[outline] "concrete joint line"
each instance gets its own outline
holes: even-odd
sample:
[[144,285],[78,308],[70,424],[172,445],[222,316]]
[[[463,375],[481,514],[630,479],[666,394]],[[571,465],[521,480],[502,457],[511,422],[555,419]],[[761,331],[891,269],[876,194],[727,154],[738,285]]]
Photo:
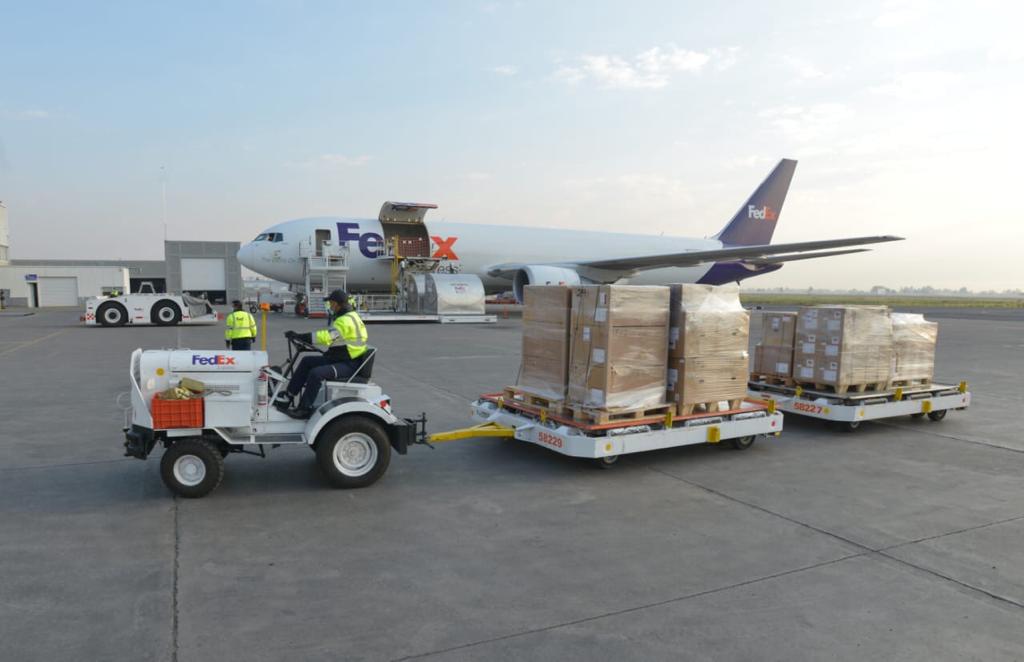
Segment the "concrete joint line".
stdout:
[[663,600],[595,615],[542,627],[534,628],[438,650],[415,654],[392,660],[392,662],[402,662],[452,652],[490,643],[507,640],[531,634],[551,631],[621,615],[637,612],[652,608],[683,602],[688,600],[718,593],[830,565],[854,558],[865,556],[869,552],[858,552],[834,559],[802,567],[779,572],[725,586],[718,587]]
[[[1024,608],[1023,604],[1011,598],[990,592],[984,589],[955,579],[933,570],[887,554],[886,550],[920,541],[912,541],[898,545],[874,549],[839,535],[750,503],[658,469],[652,470],[689,485],[693,486],[737,503],[807,528],[811,530],[847,543],[863,550],[857,557],[865,554],[878,555],[908,567],[933,576],[981,594],[1001,603],[1013,605],[1020,608]],[[1008,521],[1012,521],[1024,518],[1024,516],[1018,516],[1009,519],[985,524],[958,531],[950,532],[921,540],[929,540],[989,526]]]

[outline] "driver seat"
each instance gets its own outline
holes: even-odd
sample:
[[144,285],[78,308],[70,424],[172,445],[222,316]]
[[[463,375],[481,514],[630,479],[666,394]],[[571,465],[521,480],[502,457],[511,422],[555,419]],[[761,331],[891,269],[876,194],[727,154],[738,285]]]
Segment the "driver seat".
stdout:
[[376,353],[376,348],[368,345],[368,350],[364,355],[360,357],[362,361],[353,374],[345,383],[355,383],[364,384],[368,383],[372,375],[372,370]]

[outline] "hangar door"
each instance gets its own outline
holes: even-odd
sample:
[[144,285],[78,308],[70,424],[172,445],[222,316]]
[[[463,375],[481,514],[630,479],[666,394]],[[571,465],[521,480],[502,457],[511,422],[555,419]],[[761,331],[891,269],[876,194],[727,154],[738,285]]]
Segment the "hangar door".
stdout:
[[40,306],[75,306],[79,305],[77,277],[38,277],[38,297]]
[[214,303],[225,303],[226,282],[224,258],[181,258],[181,267],[182,290],[197,296],[204,296]]

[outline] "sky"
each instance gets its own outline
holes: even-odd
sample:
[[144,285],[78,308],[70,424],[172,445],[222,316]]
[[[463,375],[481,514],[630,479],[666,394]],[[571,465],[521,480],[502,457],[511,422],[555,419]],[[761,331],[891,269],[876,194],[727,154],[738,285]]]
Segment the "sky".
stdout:
[[894,233],[907,241],[877,247],[870,253],[797,263],[747,282],[754,287],[868,288],[874,285],[1002,289],[1024,287],[1024,208],[1018,195],[1024,155],[1024,2],[876,1],[856,3],[786,2],[301,2],[0,2],[0,198],[8,208],[13,258],[162,259],[165,227],[168,238],[246,241],[282,219],[321,215],[376,217],[383,200],[437,202],[432,219],[704,237],[716,233],[781,157],[800,160],[774,238],[775,243]]

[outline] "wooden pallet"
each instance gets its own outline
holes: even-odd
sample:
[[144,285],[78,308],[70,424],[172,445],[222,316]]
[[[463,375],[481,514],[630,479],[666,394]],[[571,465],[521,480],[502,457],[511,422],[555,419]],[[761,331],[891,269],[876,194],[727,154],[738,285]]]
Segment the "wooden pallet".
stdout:
[[574,420],[590,424],[600,425],[646,419],[666,416],[673,406],[668,403],[650,407],[626,409],[599,409],[577,406],[570,406]]
[[890,385],[890,389],[901,388],[912,388],[928,386],[932,384],[932,379],[928,378],[917,378],[913,379],[891,380]]
[[[688,416],[699,413],[717,413],[723,411],[735,410],[741,408],[744,398],[722,401],[687,403],[679,404],[676,413],[677,416]],[[727,402],[726,408],[722,407],[721,402]]]
[[885,392],[889,390],[889,381],[875,382],[852,384],[841,384],[839,385],[816,382],[796,382],[796,384],[806,390],[811,390],[826,393],[834,393],[838,395],[842,395],[850,393],[864,393]]
[[750,381],[761,382],[771,385],[782,386],[793,386],[795,383],[793,379],[789,376],[780,376],[775,374],[757,373],[750,373]]
[[504,387],[502,396],[505,400],[519,403],[547,410],[552,413],[570,416],[571,412],[564,401],[537,395],[516,387]]

